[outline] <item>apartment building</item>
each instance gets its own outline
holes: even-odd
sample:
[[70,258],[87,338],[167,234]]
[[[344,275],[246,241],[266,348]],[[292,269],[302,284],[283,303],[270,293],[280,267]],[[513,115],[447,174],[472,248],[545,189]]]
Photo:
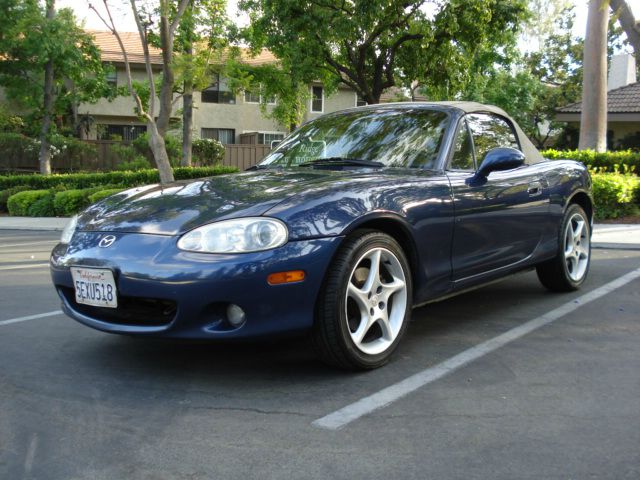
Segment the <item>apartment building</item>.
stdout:
[[[236,93],[230,90],[226,78],[216,75],[208,88],[194,94],[194,112],[193,133],[195,138],[214,138],[226,144],[243,143],[269,144],[284,137],[287,129],[261,112],[259,96],[249,92]],[[110,101],[104,99],[95,104],[82,104],[78,112],[93,119],[88,134],[88,139],[98,139],[121,138],[128,141],[146,131],[146,125],[135,116],[134,101],[129,97],[122,96]],[[362,105],[354,91],[344,87],[330,95],[326,95],[322,84],[310,84],[310,98],[305,120],[310,120],[322,114]],[[103,61],[115,67],[108,80],[114,86],[126,86],[127,82],[122,53],[114,35],[106,31],[92,31],[96,44],[100,48]],[[137,33],[121,33],[130,64],[133,81],[146,82],[144,58],[140,41]],[[243,60],[249,64],[256,65],[276,62],[275,57],[266,50],[255,57],[246,56]],[[159,49],[151,49],[151,63],[159,72],[161,68],[161,57]],[[174,106],[174,115],[177,119],[182,105],[179,97]]]

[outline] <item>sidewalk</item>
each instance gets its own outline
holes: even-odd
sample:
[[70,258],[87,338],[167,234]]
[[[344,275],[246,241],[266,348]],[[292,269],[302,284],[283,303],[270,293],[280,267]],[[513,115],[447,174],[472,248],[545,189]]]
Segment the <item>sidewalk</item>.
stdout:
[[[592,239],[592,245],[597,248],[627,248],[640,249],[640,224],[636,225],[612,224],[595,224]],[[61,231],[69,220],[68,218],[50,218],[18,217],[0,216],[0,230],[30,230],[53,231]]]

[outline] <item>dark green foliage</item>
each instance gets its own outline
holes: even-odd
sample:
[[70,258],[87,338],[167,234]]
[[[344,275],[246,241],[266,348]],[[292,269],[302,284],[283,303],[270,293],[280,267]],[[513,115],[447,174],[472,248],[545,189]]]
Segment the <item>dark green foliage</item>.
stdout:
[[[180,160],[182,153],[181,149],[182,147],[181,142],[177,137],[170,135],[166,135],[164,140],[167,153],[171,166],[176,167],[180,165]],[[149,144],[149,137],[147,132],[134,140],[131,145],[139,155],[152,160],[153,156]]]
[[16,186],[11,188],[0,191],[0,212],[8,212],[7,206],[7,202],[9,198],[16,193],[23,191],[30,190],[31,187],[23,185],[19,185],[21,186]]
[[44,195],[38,199],[32,204],[29,207],[27,211],[28,216],[33,217],[51,217],[56,216],[54,205],[54,199],[55,193],[50,190],[48,195]]
[[198,139],[193,141],[193,158],[196,164],[202,166],[208,166],[219,165],[224,158],[225,149],[221,142],[211,139]]
[[635,152],[630,150],[624,151],[620,151],[596,152],[592,150],[574,150],[562,151],[550,149],[541,152],[544,157],[550,159],[567,159],[579,161],[591,168],[597,168],[602,171],[611,172],[623,171],[631,173],[640,174],[640,152]]
[[123,188],[118,188],[114,189],[109,189],[101,190],[89,195],[88,199],[90,204],[95,203],[105,198],[123,191]]
[[[133,172],[81,173],[65,174],[56,174],[45,176],[37,174],[17,175],[0,175],[0,191],[16,186],[28,186],[33,189],[47,189],[57,186],[63,186],[69,189],[78,189],[109,185],[127,187],[131,187],[159,182],[158,170],[152,169]],[[174,170],[175,179],[191,179],[237,172],[236,167],[220,166],[212,167],[179,167]]]
[[7,203],[8,210],[11,216],[28,216],[30,207],[37,201],[42,198],[51,195],[50,190],[27,190],[15,194],[9,197]]
[[56,215],[63,216],[70,216],[87,207],[90,203],[89,196],[99,190],[95,189],[75,189],[63,191],[56,193],[53,202],[53,204]]

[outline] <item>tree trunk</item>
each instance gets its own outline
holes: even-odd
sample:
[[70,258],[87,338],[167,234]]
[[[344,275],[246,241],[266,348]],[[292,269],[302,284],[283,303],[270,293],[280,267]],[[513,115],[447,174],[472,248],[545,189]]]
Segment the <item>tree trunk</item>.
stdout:
[[[183,103],[183,134],[182,151],[181,166],[186,167],[190,167],[192,164],[192,141],[193,137],[192,133],[193,119],[193,79],[192,75],[187,75],[184,82]],[[190,67],[193,68],[193,48],[190,42],[186,47],[184,52],[189,59]]]
[[186,167],[190,167],[192,164],[192,143],[193,134],[192,130],[193,120],[193,86],[191,82],[185,82],[183,98],[183,136],[182,153],[181,166]]
[[160,37],[163,60],[162,71],[163,75],[159,99],[160,103],[160,107],[158,117],[156,122],[159,133],[164,137],[168,129],[173,105],[173,92],[175,83],[175,79],[172,64],[173,58],[173,49],[174,39],[169,27],[168,10],[166,10],[166,14],[162,15],[160,21]]
[[[40,140],[39,163],[40,173],[44,175],[51,175],[51,145],[49,141],[49,136],[52,119],[54,98],[53,99],[54,79],[54,69],[53,62],[51,59],[45,64],[44,79],[43,116],[39,140]],[[53,20],[55,15],[55,0],[48,0],[46,6],[46,17],[47,21]]]
[[599,152],[606,151],[607,117],[607,56],[608,0],[590,0],[588,9],[587,29],[585,37],[583,65],[584,70],[582,104],[580,130],[579,149],[593,149]]
[[172,170],[167,153],[164,138],[159,132],[155,122],[148,121],[147,124],[149,135],[149,144],[157,167],[159,172],[160,180],[162,184],[170,183],[174,181],[173,171]]
[[615,14],[619,15],[619,22],[633,47],[635,52],[636,58],[640,59],[640,21],[636,20],[627,0],[610,0],[611,8]]

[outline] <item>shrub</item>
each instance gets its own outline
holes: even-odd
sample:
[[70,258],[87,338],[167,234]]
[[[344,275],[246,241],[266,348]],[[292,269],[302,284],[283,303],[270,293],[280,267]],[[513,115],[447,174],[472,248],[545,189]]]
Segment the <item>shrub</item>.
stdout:
[[29,190],[16,193],[10,197],[7,202],[8,212],[13,216],[28,216],[30,207],[38,200],[51,194],[50,190]]
[[[157,169],[149,169],[132,172],[127,171],[123,172],[87,173],[57,174],[45,176],[37,174],[15,175],[0,175],[0,191],[17,186],[27,186],[33,189],[47,189],[57,186],[63,186],[69,189],[80,189],[100,186],[104,189],[108,185],[127,187],[132,187],[160,182]],[[179,167],[174,169],[174,176],[176,180],[191,179],[237,172],[236,167],[218,166],[212,167]]]
[[563,151],[550,149],[541,152],[543,156],[549,159],[567,159],[579,161],[583,163],[590,168],[598,168],[608,172],[614,172],[626,168],[630,172],[640,174],[640,152],[634,152],[630,150],[598,153],[592,150],[571,150]]
[[35,217],[51,217],[55,216],[54,199],[55,192],[50,190],[48,195],[43,196],[38,199],[32,204],[29,207],[27,211],[28,216]]
[[88,196],[89,203],[92,204],[97,202],[112,195],[114,195],[123,191],[121,188],[111,189],[100,190]]
[[63,216],[69,216],[79,212],[91,204],[90,197],[93,194],[103,190],[103,187],[94,187],[96,188],[66,190],[56,193],[53,202],[56,215]]
[[5,190],[0,191],[0,212],[8,212],[7,206],[7,202],[10,197],[16,193],[32,189],[28,186],[21,185],[23,186],[17,186],[9,188]]
[[211,139],[196,139],[193,143],[193,159],[197,165],[202,166],[216,165],[221,164],[224,158],[225,148],[223,144],[217,140]]
[[[175,167],[179,166],[182,152],[182,144],[180,139],[172,135],[165,135],[165,145],[171,166]],[[149,144],[149,139],[148,132],[136,138],[131,144],[136,151],[141,155],[152,161],[153,157]]]
[[622,216],[634,213],[638,209],[638,205],[637,201],[640,196],[640,177],[631,174],[617,173],[604,173],[592,172],[593,188],[595,207],[595,213],[596,219],[603,219],[618,218]]

